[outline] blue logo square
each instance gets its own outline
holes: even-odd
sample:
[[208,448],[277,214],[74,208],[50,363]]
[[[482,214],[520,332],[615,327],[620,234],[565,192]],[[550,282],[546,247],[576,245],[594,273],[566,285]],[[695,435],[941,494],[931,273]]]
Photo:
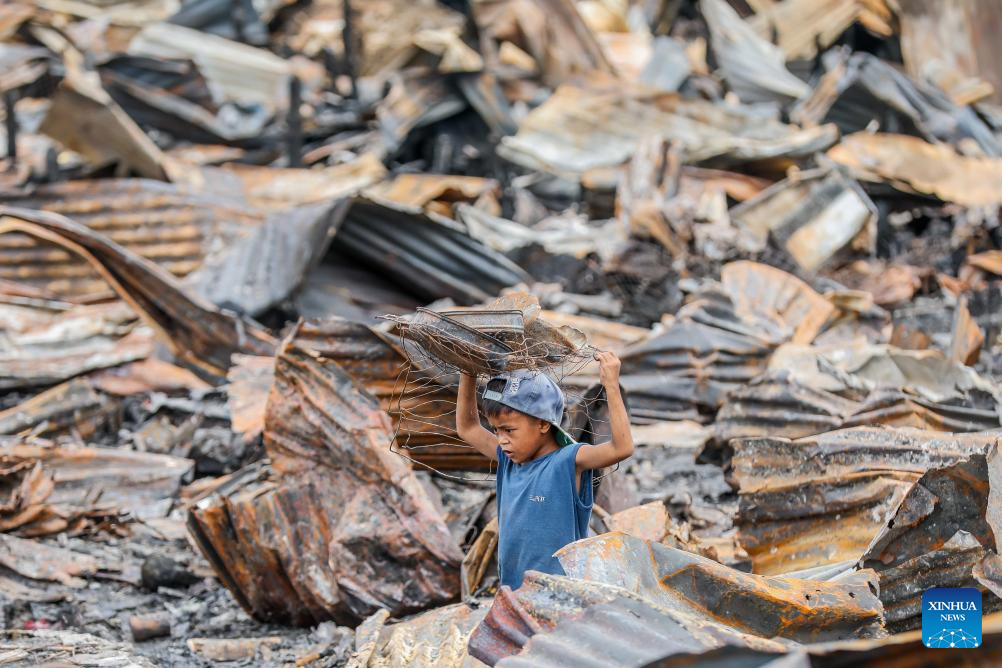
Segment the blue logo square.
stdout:
[[922,599],[922,629],[923,643],[929,648],[978,648],[982,642],[982,593],[976,588],[930,588],[924,592]]

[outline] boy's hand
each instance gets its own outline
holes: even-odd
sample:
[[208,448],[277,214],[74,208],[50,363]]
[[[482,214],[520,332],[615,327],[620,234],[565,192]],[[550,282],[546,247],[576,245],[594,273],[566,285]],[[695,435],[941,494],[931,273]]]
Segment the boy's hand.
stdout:
[[579,448],[576,455],[576,468],[578,472],[586,470],[595,470],[611,466],[626,459],[632,455],[634,448],[629,415],[619,386],[621,361],[613,352],[598,352],[593,356],[600,363],[600,379],[606,391],[612,439],[608,442]]
[[600,380],[603,386],[607,388],[614,388],[618,389],[619,385],[621,361],[615,353],[606,351],[595,352],[594,358],[599,362],[600,368]]

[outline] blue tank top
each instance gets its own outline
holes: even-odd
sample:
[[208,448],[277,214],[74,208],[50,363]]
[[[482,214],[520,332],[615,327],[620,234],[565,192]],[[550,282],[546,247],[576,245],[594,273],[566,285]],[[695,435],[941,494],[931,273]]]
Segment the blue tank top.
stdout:
[[583,444],[577,443],[561,447],[556,451],[524,464],[516,464],[497,447],[498,470],[496,480],[499,533],[498,558],[501,584],[515,589],[521,586],[525,570],[563,575],[564,571],[553,553],[570,543],[586,537],[593,503],[592,488],[593,471],[582,471],[579,492],[575,486],[576,453]]

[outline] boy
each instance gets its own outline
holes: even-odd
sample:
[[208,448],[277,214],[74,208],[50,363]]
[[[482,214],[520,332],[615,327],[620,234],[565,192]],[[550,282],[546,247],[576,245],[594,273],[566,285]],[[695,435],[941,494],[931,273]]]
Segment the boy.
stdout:
[[633,448],[629,419],[619,386],[620,359],[612,352],[600,352],[595,355],[600,365],[600,379],[606,391],[613,440],[597,445],[576,444],[560,427],[564,406],[564,397],[558,386],[543,373],[523,370],[489,380],[484,393],[484,410],[493,433],[482,426],[478,415],[475,377],[462,374],[457,405],[457,429],[459,436],[485,456],[498,462],[496,482],[499,531],[498,558],[501,584],[515,589],[521,586],[525,570],[565,574],[553,553],[572,541],[586,537],[592,506],[592,480],[594,470],[611,466],[631,456]]

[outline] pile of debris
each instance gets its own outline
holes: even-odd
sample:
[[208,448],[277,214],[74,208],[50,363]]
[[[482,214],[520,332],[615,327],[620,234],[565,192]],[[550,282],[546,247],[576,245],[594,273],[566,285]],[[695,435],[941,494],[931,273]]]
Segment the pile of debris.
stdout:
[[[946,660],[922,651],[921,594],[928,587],[977,587],[987,612],[1002,610],[1002,464],[998,453],[1002,429],[1002,63],[982,31],[1000,19],[994,3],[821,0],[11,0],[0,5],[0,576],[1,663],[335,666],[764,665],[781,660],[812,666]],[[559,553],[567,576],[530,575],[518,591],[496,587],[497,523],[489,463],[458,439],[453,412],[459,371],[495,372],[499,355],[558,373],[570,400],[566,428],[577,439],[597,443],[610,435],[592,350],[618,351],[638,452],[600,480],[591,537]],[[981,656],[1002,661],[1002,618],[988,616]]]

